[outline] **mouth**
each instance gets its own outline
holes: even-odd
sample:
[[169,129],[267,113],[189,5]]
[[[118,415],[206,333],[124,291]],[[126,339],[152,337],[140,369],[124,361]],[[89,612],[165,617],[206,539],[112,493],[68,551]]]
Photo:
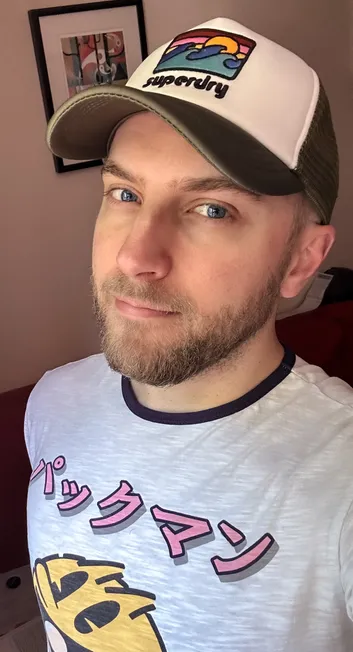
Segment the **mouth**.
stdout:
[[151,317],[167,318],[177,314],[177,313],[170,311],[160,310],[153,307],[145,303],[138,302],[133,300],[121,299],[117,297],[115,299],[115,305],[120,314],[128,317],[135,318],[153,318]]

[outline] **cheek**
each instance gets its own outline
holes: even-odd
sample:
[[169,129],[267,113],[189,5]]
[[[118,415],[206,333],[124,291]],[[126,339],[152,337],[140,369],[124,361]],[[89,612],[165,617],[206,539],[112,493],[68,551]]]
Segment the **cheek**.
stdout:
[[208,256],[198,260],[194,258],[192,262],[188,267],[185,283],[189,294],[197,303],[201,312],[209,313],[215,311],[219,307],[223,305],[241,302],[242,298],[249,294],[252,288],[256,283],[256,277],[254,267],[233,253],[232,256],[225,257],[221,255],[217,258]]
[[214,312],[219,307],[226,304],[239,305],[257,292],[266,282],[271,274],[270,257],[269,252],[261,248],[231,251],[227,252],[226,247],[215,257],[204,257],[198,260],[194,258],[192,264],[188,266],[188,272],[185,280],[189,294],[197,303],[201,312]]
[[117,251],[114,245],[114,239],[110,238],[105,229],[101,229],[99,222],[97,222],[93,237],[92,250],[92,265],[93,273],[96,279],[101,279],[107,275],[107,273],[116,267],[116,259]]

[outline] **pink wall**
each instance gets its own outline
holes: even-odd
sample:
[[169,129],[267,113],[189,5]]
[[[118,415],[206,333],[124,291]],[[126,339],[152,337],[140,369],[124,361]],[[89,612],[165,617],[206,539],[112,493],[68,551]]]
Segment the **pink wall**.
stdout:
[[[97,334],[92,316],[89,290],[90,246],[95,217],[100,201],[100,177],[99,168],[58,175],[54,171],[51,157],[44,144],[45,120],[27,17],[27,9],[70,3],[57,0],[2,0],[0,11],[0,41],[2,46],[3,78],[0,107],[1,159],[0,163],[2,218],[0,224],[0,391],[35,382],[45,370],[98,351]],[[230,16],[292,49],[305,58],[320,74],[331,98],[341,154],[342,174],[341,193],[333,222],[338,227],[338,240],[327,264],[353,265],[353,185],[350,178],[353,169],[352,90],[352,73],[349,69],[349,1],[315,0],[216,0],[144,0],[149,50],[153,49],[173,37],[176,33],[217,15]]]

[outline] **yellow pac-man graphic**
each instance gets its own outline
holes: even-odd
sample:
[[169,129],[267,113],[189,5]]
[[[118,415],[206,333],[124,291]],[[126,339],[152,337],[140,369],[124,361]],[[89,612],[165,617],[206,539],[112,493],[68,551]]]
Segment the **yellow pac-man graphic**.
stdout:
[[49,642],[53,652],[114,652],[167,652],[164,644],[150,612],[155,609],[155,594],[130,588],[123,578],[124,565],[113,562],[92,561],[74,555],[54,556],[36,560],[33,575],[34,585],[42,614]]

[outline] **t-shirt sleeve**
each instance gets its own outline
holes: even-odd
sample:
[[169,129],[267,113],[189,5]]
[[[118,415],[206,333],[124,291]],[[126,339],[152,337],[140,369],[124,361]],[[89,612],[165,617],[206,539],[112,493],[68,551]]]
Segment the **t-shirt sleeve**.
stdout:
[[35,454],[34,439],[32,435],[32,431],[31,424],[32,426],[31,409],[31,404],[32,392],[27,403],[25,414],[24,423],[24,437],[28,455],[32,469],[33,471],[34,465]]
[[33,389],[27,402],[24,420],[24,435],[25,443],[30,463],[33,471],[37,463],[37,442],[38,432],[40,432],[40,428],[38,428],[38,422],[40,419],[40,412],[41,398],[43,383],[46,384],[45,381],[50,372],[46,372]]
[[339,554],[341,581],[344,593],[348,616],[353,622],[353,502],[351,505],[345,517],[341,532]]

